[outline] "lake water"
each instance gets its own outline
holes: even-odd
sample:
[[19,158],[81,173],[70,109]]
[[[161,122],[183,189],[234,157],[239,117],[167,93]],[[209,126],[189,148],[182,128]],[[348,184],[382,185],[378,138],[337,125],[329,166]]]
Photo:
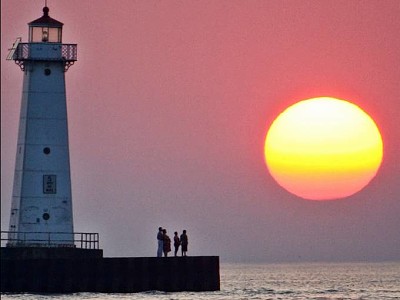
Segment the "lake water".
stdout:
[[400,262],[386,263],[304,263],[282,264],[221,264],[220,276],[221,280],[221,290],[214,292],[191,293],[187,292],[175,293],[169,293],[153,291],[142,293],[122,294],[81,293],[64,295],[4,294],[0,296],[2,300],[16,299],[23,300],[30,300],[37,299],[50,300],[63,299],[67,300],[88,299],[103,299],[107,300],[116,299],[161,299],[165,300],[202,299],[279,299],[283,300],[294,299],[334,300],[345,299],[372,300],[400,299]]

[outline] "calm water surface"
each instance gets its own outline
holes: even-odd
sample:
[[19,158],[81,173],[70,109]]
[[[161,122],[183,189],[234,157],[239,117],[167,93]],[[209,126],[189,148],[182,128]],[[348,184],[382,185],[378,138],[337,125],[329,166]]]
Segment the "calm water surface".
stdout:
[[295,299],[334,300],[345,299],[372,300],[400,299],[400,262],[393,263],[313,263],[291,264],[221,264],[221,290],[216,292],[190,293],[185,292],[179,293],[168,293],[153,291],[144,293],[126,294],[115,294],[83,293],[64,295],[35,295],[31,294],[1,295],[2,300],[16,299],[21,300],[28,300],[39,299],[48,300],[63,299],[67,300],[88,299],[103,299],[107,300],[116,299],[163,299],[167,300],[200,299],[280,299],[284,300]]

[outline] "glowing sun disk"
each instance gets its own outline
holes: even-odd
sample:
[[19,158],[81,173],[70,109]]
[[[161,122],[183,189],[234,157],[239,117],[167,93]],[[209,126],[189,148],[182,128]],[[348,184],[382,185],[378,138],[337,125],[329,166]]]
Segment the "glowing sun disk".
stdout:
[[359,191],[366,186],[375,175],[382,161],[383,145],[380,133],[374,121],[359,107],[346,101],[328,97],[321,97],[301,101],[289,107],[276,118],[270,127],[266,136],[264,150],[266,163],[273,178],[283,187],[290,192],[306,199],[317,200],[337,199],[349,196]]

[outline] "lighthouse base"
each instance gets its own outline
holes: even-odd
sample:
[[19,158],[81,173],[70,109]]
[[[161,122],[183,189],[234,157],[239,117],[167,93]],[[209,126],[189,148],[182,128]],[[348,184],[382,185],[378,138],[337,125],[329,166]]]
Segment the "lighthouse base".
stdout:
[[120,258],[84,257],[58,258],[18,258],[5,255],[2,247],[1,264],[1,293],[65,293],[88,292],[111,293],[128,293],[154,290],[170,292],[187,291],[215,291],[220,289],[219,264],[219,257],[215,256],[181,257],[152,257]]
[[70,259],[74,258],[76,259],[83,258],[87,259],[92,258],[103,258],[103,249],[92,249],[72,248],[53,247],[55,248],[37,247],[1,247],[1,262],[3,262],[3,259]]

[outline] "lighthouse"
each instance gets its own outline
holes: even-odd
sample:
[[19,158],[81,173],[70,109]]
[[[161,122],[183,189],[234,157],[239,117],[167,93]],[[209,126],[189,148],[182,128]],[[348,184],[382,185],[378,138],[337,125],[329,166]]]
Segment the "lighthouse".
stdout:
[[43,16],[29,23],[29,34],[28,43],[23,43],[19,37],[14,44],[7,58],[14,61],[23,72],[23,85],[16,156],[11,211],[7,247],[74,247],[73,211],[72,206],[69,151],[65,75],[67,70],[77,59],[77,44],[62,44],[62,23],[50,17],[48,7],[43,7]]

